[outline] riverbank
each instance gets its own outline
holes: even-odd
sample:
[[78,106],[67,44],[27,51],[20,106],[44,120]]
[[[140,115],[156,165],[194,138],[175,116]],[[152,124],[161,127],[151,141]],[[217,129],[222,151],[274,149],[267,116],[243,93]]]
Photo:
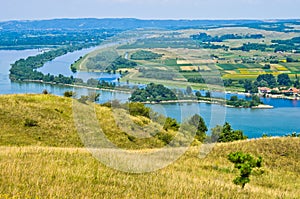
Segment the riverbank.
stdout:
[[82,88],[90,90],[97,90],[113,92],[117,92],[129,94],[132,93],[128,90],[129,91],[124,90],[112,89],[102,88],[92,87],[84,85],[68,84],[57,83],[51,82],[45,82],[42,80],[26,80],[22,81],[19,82],[23,82],[36,83],[52,85],[63,86],[75,88]]
[[[214,98],[214,97],[203,99],[203,96],[201,100],[193,99],[185,99],[177,100],[157,101],[151,101],[143,102],[141,103],[148,104],[166,104],[187,103],[199,103],[214,104],[218,104],[226,107],[233,108],[242,108],[261,109],[272,109],[275,107],[274,106],[262,104],[258,106],[250,107],[241,107],[243,106],[238,107],[230,105],[227,104],[227,100],[220,98]],[[100,88],[92,87],[84,85],[66,84],[49,82],[45,82],[42,80],[27,80],[23,81],[20,82],[22,82],[35,83],[48,85],[59,86],[63,86],[73,88],[80,88],[89,90],[100,91],[105,91],[115,93],[119,93],[130,94],[133,92],[128,89],[129,90],[114,89]],[[238,94],[241,95],[241,93]]]
[[[206,100],[197,100],[193,99],[175,100],[171,100],[155,102],[154,101],[150,102],[151,101],[143,102],[141,103],[148,104],[169,104],[186,103],[201,103],[212,104],[216,104],[224,106],[230,108],[242,108],[259,109],[273,109],[274,107],[270,105],[261,104],[257,106],[249,107],[237,107],[230,105],[227,104],[225,99],[209,98]],[[213,100],[208,100],[211,99]]]
[[272,95],[274,94],[266,94],[268,95],[263,96],[265,95],[260,95],[261,97],[270,98],[277,99],[281,99],[296,100],[300,100],[300,97],[288,96],[286,96],[282,94]]

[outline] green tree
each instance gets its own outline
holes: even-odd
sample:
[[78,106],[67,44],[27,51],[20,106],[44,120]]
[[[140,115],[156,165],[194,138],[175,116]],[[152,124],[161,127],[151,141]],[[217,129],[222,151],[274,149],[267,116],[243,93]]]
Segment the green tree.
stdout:
[[167,117],[164,124],[163,129],[167,131],[170,130],[178,131],[178,130],[180,127],[176,120],[172,118],[168,117]]
[[260,168],[262,165],[262,157],[258,157],[258,159],[256,159],[252,156],[249,154],[245,154],[241,152],[237,152],[233,153],[230,153],[228,156],[228,160],[233,163],[234,163],[234,167],[238,169],[240,171],[240,175],[233,180],[234,184],[239,185],[241,185],[242,189],[244,188],[246,184],[250,182],[250,176],[254,168]]
[[77,72],[77,68],[72,64],[70,68],[72,72],[72,73],[76,73]]
[[187,86],[186,91],[187,95],[191,95],[193,91],[192,90],[191,86]]
[[233,82],[233,80],[231,79],[228,79],[224,80],[224,86],[227,87],[231,86]]
[[88,93],[89,100],[93,102],[94,102],[98,101],[100,97],[100,93],[94,92],[93,93],[92,91]]
[[208,91],[205,93],[205,97],[210,98],[211,97],[211,93],[212,92]]
[[65,91],[64,93],[64,97],[71,97],[75,95],[76,94],[72,91]]
[[48,90],[44,89],[42,93],[46,95],[47,94],[49,94]]
[[291,57],[287,57],[286,60],[286,62],[294,62],[294,59]]
[[252,90],[252,81],[251,80],[247,80],[247,79],[243,82],[244,84],[245,93],[246,92],[248,92]]
[[201,142],[202,142],[205,140],[206,136],[207,129],[208,130],[204,120],[200,115],[196,114],[193,116],[192,116],[188,122],[188,124],[193,126],[196,127],[197,131],[196,132],[196,139],[197,139]]
[[238,101],[238,97],[236,96],[231,96],[230,101]]
[[230,142],[238,140],[242,140],[247,139],[247,135],[246,137],[241,130],[232,130],[232,128],[231,126],[227,121],[223,126],[222,130],[218,139],[218,142]]
[[288,75],[289,74],[282,73],[284,74],[279,74],[277,78],[277,81],[279,85],[288,86],[291,84],[291,81]]
[[223,129],[223,127],[219,125],[217,125],[217,126],[211,129],[211,133],[210,140],[212,143],[217,142]]
[[252,101],[255,103],[257,103],[257,105],[261,103],[260,97],[257,95],[253,95],[252,97]]
[[200,91],[196,91],[196,94],[195,92],[196,97],[201,98],[199,97],[203,97],[202,96]]
[[271,67],[271,65],[269,64],[265,64],[263,67],[263,69],[270,69]]
[[277,85],[276,80],[274,76],[275,75],[269,74],[261,74],[263,75],[259,75],[256,80],[258,81],[256,82],[259,82],[263,80],[266,81],[271,88],[275,87]]
[[87,80],[87,85],[93,87],[97,87],[99,84],[99,80],[97,80],[92,78]]

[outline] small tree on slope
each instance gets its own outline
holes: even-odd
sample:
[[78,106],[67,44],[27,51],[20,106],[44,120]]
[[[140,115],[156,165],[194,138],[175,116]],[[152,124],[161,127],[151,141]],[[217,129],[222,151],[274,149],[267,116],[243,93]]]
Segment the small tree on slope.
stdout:
[[235,168],[236,168],[240,171],[240,175],[233,180],[234,184],[239,185],[241,185],[242,189],[244,188],[246,184],[250,182],[250,176],[252,172],[253,168],[260,168],[262,165],[262,158],[260,157],[257,159],[256,159],[252,156],[249,154],[245,154],[241,152],[237,152],[233,153],[230,153],[228,156],[228,160],[235,164]]

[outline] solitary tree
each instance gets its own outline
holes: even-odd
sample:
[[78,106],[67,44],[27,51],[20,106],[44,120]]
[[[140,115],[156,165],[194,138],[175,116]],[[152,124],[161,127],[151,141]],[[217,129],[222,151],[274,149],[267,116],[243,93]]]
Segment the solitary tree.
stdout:
[[247,139],[247,135],[246,137],[241,130],[232,130],[232,128],[231,126],[227,121],[223,126],[222,130],[218,138],[218,142],[230,142],[238,140],[242,140]]
[[205,93],[205,97],[210,98],[211,97],[211,93],[212,92],[208,91]]
[[208,130],[204,120],[200,115],[196,114],[188,121],[189,125],[191,125],[195,127],[196,127],[197,131],[196,129],[196,139],[197,139],[202,142],[205,140],[206,136],[206,131]]
[[250,176],[254,168],[260,168],[262,165],[262,157],[258,157],[258,159],[256,159],[252,156],[249,154],[245,154],[241,152],[236,152],[234,153],[230,153],[228,156],[228,160],[234,163],[235,168],[236,168],[240,171],[240,175],[233,180],[234,184],[239,185],[241,185],[242,189],[244,188],[246,184],[250,182]]
[[203,97],[202,96],[200,91],[196,91],[196,94],[195,92],[196,97],[201,98],[199,97]]
[[187,95],[191,95],[193,91],[192,90],[191,86],[187,86],[186,91]]

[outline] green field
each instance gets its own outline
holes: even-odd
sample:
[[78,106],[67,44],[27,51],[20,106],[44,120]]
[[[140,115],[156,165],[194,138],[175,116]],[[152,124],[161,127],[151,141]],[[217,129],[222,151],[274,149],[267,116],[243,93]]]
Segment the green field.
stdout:
[[248,68],[244,65],[240,64],[217,64],[217,66],[218,66],[225,70],[233,70],[241,68]]
[[298,63],[282,63],[280,64],[286,67],[294,74],[299,74],[300,72],[300,62],[296,62]]
[[[231,48],[239,47],[247,43],[253,43],[271,45],[273,40],[282,40],[289,39],[293,37],[300,36],[298,33],[279,33],[270,31],[247,28],[217,28],[219,29],[203,30],[194,29],[190,30],[175,30],[172,35],[167,31],[154,31],[152,35],[125,45],[119,45],[108,49],[118,53],[120,57],[128,53],[129,57],[137,52],[146,51],[159,54],[163,56],[155,59],[139,60],[130,60],[138,63],[134,70],[130,70],[128,75],[124,78],[120,78],[122,82],[129,81],[133,83],[162,83],[165,85],[170,85],[181,88],[187,86],[183,84],[190,78],[196,78],[200,76],[207,77],[220,77],[224,79],[231,79],[236,81],[242,79],[249,79],[253,80],[262,74],[272,74],[276,76],[283,73],[287,73],[294,78],[296,74],[300,74],[300,66],[299,62],[285,63],[288,57],[300,62],[300,56],[299,53],[287,52],[276,53],[273,48],[269,48],[265,51],[257,50],[244,51],[240,50],[231,50]],[[229,46],[229,49],[216,48],[218,49],[210,48],[206,49],[201,47],[195,47],[196,41],[191,40],[190,36],[200,32],[204,32],[210,35],[217,36],[221,36],[225,34],[239,34],[243,35],[252,34],[261,34],[266,38],[260,39],[231,39],[220,42],[211,42],[215,45],[224,45]],[[76,65],[85,71],[88,58],[96,56],[105,49],[91,53]],[[226,88],[232,91],[243,91],[240,85],[235,84]],[[209,83],[211,88],[219,89],[219,85],[215,85],[213,80]],[[192,85],[196,88],[204,88],[208,86],[199,84]],[[269,64],[272,65],[270,69],[264,67]],[[279,64],[271,64],[277,62]]]

